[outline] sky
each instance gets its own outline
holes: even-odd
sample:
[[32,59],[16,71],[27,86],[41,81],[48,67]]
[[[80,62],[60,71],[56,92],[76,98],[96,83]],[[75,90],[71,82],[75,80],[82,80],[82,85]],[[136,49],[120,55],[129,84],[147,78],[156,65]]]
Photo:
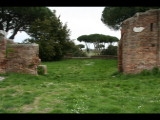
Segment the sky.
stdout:
[[[82,35],[96,34],[94,33],[108,35],[118,37],[116,38],[120,39],[120,31],[115,31],[108,28],[101,20],[101,16],[103,11],[105,7],[101,7],[103,6],[99,7],[47,7],[52,10],[56,10],[56,13],[57,17],[60,16],[60,19],[63,24],[67,23],[67,28],[70,29],[70,39],[74,41],[76,45],[77,44],[83,44],[83,42],[81,42],[77,41],[77,38]],[[18,32],[18,33],[15,37],[14,42],[21,42],[25,39],[30,37],[24,32]],[[8,36],[10,35],[9,33]]]

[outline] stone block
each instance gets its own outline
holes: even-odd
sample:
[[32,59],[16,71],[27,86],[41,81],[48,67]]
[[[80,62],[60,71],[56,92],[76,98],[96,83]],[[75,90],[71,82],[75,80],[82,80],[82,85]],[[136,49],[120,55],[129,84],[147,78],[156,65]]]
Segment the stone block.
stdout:
[[47,66],[45,65],[38,65],[37,70],[38,74],[41,75],[47,74]]

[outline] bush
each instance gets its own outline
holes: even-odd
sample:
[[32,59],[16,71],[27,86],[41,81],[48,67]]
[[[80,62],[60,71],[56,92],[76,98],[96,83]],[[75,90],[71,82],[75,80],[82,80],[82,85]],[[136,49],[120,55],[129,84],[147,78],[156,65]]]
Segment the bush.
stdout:
[[73,52],[73,57],[86,57],[87,56],[86,53],[80,50],[77,50]]
[[118,47],[117,46],[109,45],[108,48],[101,51],[101,55],[117,55],[117,49]]
[[68,41],[68,44],[66,45],[68,45],[66,50],[66,54],[69,53],[73,54],[72,55],[72,57],[86,57],[87,56],[85,52],[81,50],[78,46],[74,45],[76,44],[72,42],[69,43]]
[[146,70],[146,69],[141,72],[140,74],[144,76],[151,75],[160,75],[160,69],[158,67],[154,67],[154,68],[150,70]]
[[154,67],[151,72],[152,72],[153,75],[159,74],[160,72],[160,71],[158,67]]

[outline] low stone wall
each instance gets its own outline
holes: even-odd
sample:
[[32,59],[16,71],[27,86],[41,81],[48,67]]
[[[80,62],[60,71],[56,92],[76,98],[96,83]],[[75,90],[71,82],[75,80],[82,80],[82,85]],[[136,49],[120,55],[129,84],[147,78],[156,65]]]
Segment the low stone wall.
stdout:
[[96,56],[91,56],[91,58],[95,58],[104,59],[117,59],[117,56],[111,55],[100,55]]
[[117,59],[117,56],[109,55],[97,55],[97,56],[83,57],[64,57],[64,59]]

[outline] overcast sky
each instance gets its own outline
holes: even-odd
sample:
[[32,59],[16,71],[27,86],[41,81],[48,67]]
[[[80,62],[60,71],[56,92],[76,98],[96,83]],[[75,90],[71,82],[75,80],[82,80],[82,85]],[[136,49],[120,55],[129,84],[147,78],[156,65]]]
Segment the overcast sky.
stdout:
[[[70,29],[71,32],[70,37],[71,40],[75,40],[75,43],[77,44],[81,43],[76,40],[79,36],[83,35],[96,34],[94,33],[109,35],[114,36],[120,39],[120,31],[114,31],[110,29],[104,24],[102,23],[101,19],[102,11],[103,11],[105,7],[48,7],[52,10],[56,10],[56,12],[57,18],[60,14],[60,19],[63,24],[67,23],[68,29]],[[22,32],[18,32],[18,33],[15,37],[14,42],[21,42],[25,39],[29,37],[26,33]]]

